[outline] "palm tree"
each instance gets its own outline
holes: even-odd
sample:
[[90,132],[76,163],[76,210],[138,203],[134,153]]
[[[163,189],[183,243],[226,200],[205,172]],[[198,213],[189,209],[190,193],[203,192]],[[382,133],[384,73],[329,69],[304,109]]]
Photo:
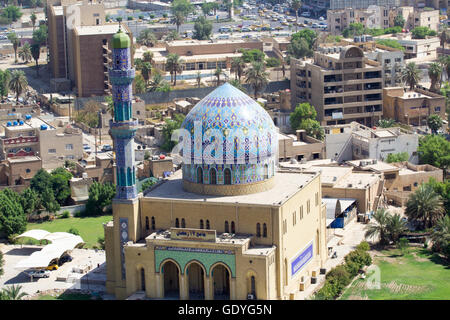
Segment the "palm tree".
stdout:
[[440,46],[443,48],[441,49],[445,49],[445,44],[449,42],[450,40],[450,30],[444,29],[441,33],[439,37],[440,39]]
[[12,43],[15,54],[15,63],[19,62],[18,61],[17,57],[17,53],[20,42],[20,41],[16,33],[14,32],[12,32],[7,35],[9,41]]
[[245,71],[245,82],[250,84],[254,90],[254,95],[256,100],[257,98],[257,94],[266,86],[269,81],[268,77],[269,73],[265,72],[265,67],[263,63],[261,62],[252,62],[251,66],[247,69]]
[[147,84],[150,78],[152,67],[150,63],[148,62],[144,62],[142,65],[141,69],[141,73],[143,77],[146,82]]
[[414,193],[410,194],[406,205],[405,214],[412,220],[420,221],[424,227],[431,227],[433,224],[444,212],[442,199],[439,194],[434,191],[432,186],[428,184],[421,184]]
[[16,101],[18,101],[20,95],[27,89],[28,85],[27,79],[24,72],[20,70],[14,70],[11,74],[9,85],[10,90],[14,91],[16,94]]
[[2,296],[7,300],[22,300],[23,297],[27,295],[27,293],[21,292],[22,286],[18,285],[14,285],[6,287],[2,290]]
[[181,38],[177,31],[175,30],[171,30],[166,36],[165,41],[171,42],[169,41],[179,40]]
[[33,31],[34,31],[37,18],[36,14],[33,12],[30,17],[30,19],[32,23]]
[[1,89],[0,94],[0,98],[3,99],[3,97],[8,95],[10,78],[11,78],[11,73],[8,69],[4,70],[5,71],[0,70],[0,83],[1,81],[0,87]]
[[180,74],[182,73],[182,64],[185,62],[177,55],[179,54],[169,54],[167,57],[166,66],[166,70],[168,70],[169,71],[171,75],[171,79],[173,79],[173,86],[176,86],[176,79],[177,73]]
[[[447,80],[450,79],[450,55],[444,55],[440,57],[439,62],[441,64],[443,72],[442,71],[442,75],[446,74]],[[442,80],[441,84],[443,82]]]
[[228,19],[231,19],[232,18],[233,2],[232,0],[223,0],[223,4],[225,8],[228,13]]
[[219,67],[217,67],[214,73],[214,74],[217,78],[217,86],[221,85],[220,84],[220,77],[223,73],[223,70]]
[[398,214],[392,215],[388,214],[388,218],[386,226],[387,233],[390,241],[391,241],[395,244],[399,239],[401,234],[407,230],[406,226],[406,222],[402,220],[402,217]]
[[235,73],[235,79],[239,79],[239,83],[244,72],[246,64],[245,63],[242,58],[243,57],[233,57],[231,61],[231,72]]
[[143,57],[143,61],[146,62],[150,63],[153,67],[154,61],[154,53],[151,51],[146,51],[145,53],[144,51]]
[[238,89],[245,93],[247,92],[245,88],[243,86],[239,81],[238,79],[235,79],[228,81],[229,83]]
[[150,30],[152,29],[145,29],[141,31],[137,40],[138,43],[145,46],[149,47],[153,47],[157,42],[157,40],[155,34]]
[[442,252],[449,260],[450,256],[450,215],[446,215],[437,221],[435,227],[431,236],[433,243],[433,250],[440,252]]
[[367,226],[365,234],[365,238],[373,238],[378,236],[380,240],[380,244],[384,245],[389,243],[387,226],[389,218],[389,214],[387,210],[381,207],[372,217],[374,221]]
[[160,72],[155,72],[152,78],[149,83],[148,88],[149,86],[149,91],[153,91],[152,92],[156,91],[160,88],[165,84],[165,81],[163,77]]
[[38,63],[40,55],[40,45],[38,44],[33,44],[31,47],[31,54],[36,63],[36,76],[39,77],[39,65]]
[[32,59],[31,48],[29,44],[27,43],[25,43],[19,50],[19,57],[26,63],[27,63]]
[[298,10],[301,8],[302,4],[301,0],[292,0],[291,3],[291,8],[295,11],[296,19],[296,33],[298,30]]
[[407,64],[404,70],[402,71],[401,76],[401,81],[410,86],[410,90],[413,90],[420,80],[421,76],[421,72],[420,71],[414,62],[412,62]]
[[440,89],[440,83],[442,72],[442,67],[439,63],[435,62],[434,62],[429,65],[428,72],[431,81],[430,90],[431,91],[437,93],[439,93]]
[[198,88],[200,88],[201,84],[201,71],[197,71],[196,76],[197,74],[196,79]]

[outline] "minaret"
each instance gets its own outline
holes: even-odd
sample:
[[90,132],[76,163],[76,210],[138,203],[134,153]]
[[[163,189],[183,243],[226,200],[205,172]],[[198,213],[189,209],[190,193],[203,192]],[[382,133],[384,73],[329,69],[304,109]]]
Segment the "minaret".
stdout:
[[116,199],[133,199],[137,198],[134,145],[134,137],[137,129],[138,121],[132,118],[132,83],[135,76],[135,70],[132,66],[131,61],[131,54],[130,50],[131,44],[130,38],[123,32],[119,26],[118,32],[113,36],[111,41],[112,53],[112,66],[109,71],[109,75],[112,86],[112,93],[114,104],[114,119],[110,121],[110,132],[114,140],[114,147],[116,155],[116,172],[117,176]]

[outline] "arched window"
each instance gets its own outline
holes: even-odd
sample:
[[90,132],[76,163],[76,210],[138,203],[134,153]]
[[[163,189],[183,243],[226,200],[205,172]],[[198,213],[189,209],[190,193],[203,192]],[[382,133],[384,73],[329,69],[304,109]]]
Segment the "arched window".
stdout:
[[186,228],[185,220],[183,217],[181,221],[181,226],[182,228]]
[[155,218],[153,217],[151,218],[152,230],[155,230]]
[[268,166],[266,163],[264,166],[264,179],[268,179],[269,175],[268,170]]
[[228,221],[225,221],[225,233],[229,233],[229,225]]
[[267,226],[265,222],[263,225],[263,237],[265,237],[266,239],[267,235]]
[[210,229],[210,224],[209,220],[206,220],[206,229]]
[[235,223],[233,220],[231,223],[231,233],[235,233]]
[[203,183],[203,171],[201,167],[198,167],[197,170],[197,183]]
[[217,182],[216,175],[216,170],[213,168],[211,168],[210,171],[210,184],[214,184],[214,186]]
[[257,223],[256,228],[256,235],[257,237],[261,237],[261,228],[260,223]]
[[200,219],[200,229],[203,229],[204,228],[204,224],[203,219]]
[[180,227],[179,223],[179,219],[177,218],[176,217],[175,223],[175,227],[178,228]]
[[150,226],[149,228],[149,219],[147,216],[145,219],[145,226],[146,230],[149,230]]
[[224,171],[224,184],[226,185],[230,185],[231,183],[231,170],[228,168],[227,167]]
[[252,293],[255,297],[256,295],[256,284],[255,277],[253,276],[251,276],[251,295]]

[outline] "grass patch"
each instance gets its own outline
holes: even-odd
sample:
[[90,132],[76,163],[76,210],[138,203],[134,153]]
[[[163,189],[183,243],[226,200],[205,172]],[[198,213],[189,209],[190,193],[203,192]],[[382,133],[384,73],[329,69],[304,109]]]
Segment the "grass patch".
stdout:
[[380,268],[380,289],[368,289],[366,285],[368,277],[355,280],[351,286],[345,290],[340,299],[344,300],[351,299],[394,300],[398,299],[413,300],[445,300],[450,299],[450,270],[448,263],[437,255],[432,253],[426,249],[416,248],[409,248],[409,252],[402,257],[398,249],[385,250],[377,252],[372,263]]
[[36,229],[41,229],[45,230],[49,232],[68,232],[69,228],[74,228],[78,230],[81,236],[86,243],[85,247],[90,248],[97,245],[97,241],[98,237],[104,236],[103,224],[112,220],[112,215],[104,215],[106,216],[92,217],[73,217],[65,219],[56,219],[56,220],[39,223],[28,223],[27,230]]
[[47,295],[43,295],[39,296],[37,300],[91,300],[92,296],[88,294],[74,293],[64,293],[58,296]]

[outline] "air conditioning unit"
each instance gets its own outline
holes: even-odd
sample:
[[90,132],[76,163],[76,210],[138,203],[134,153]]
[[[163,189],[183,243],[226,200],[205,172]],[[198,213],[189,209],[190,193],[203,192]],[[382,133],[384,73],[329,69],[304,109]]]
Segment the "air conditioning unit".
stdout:
[[256,300],[256,299],[255,295],[251,294],[248,294],[247,296],[247,300]]
[[311,284],[316,284],[317,282],[317,277],[311,277]]

